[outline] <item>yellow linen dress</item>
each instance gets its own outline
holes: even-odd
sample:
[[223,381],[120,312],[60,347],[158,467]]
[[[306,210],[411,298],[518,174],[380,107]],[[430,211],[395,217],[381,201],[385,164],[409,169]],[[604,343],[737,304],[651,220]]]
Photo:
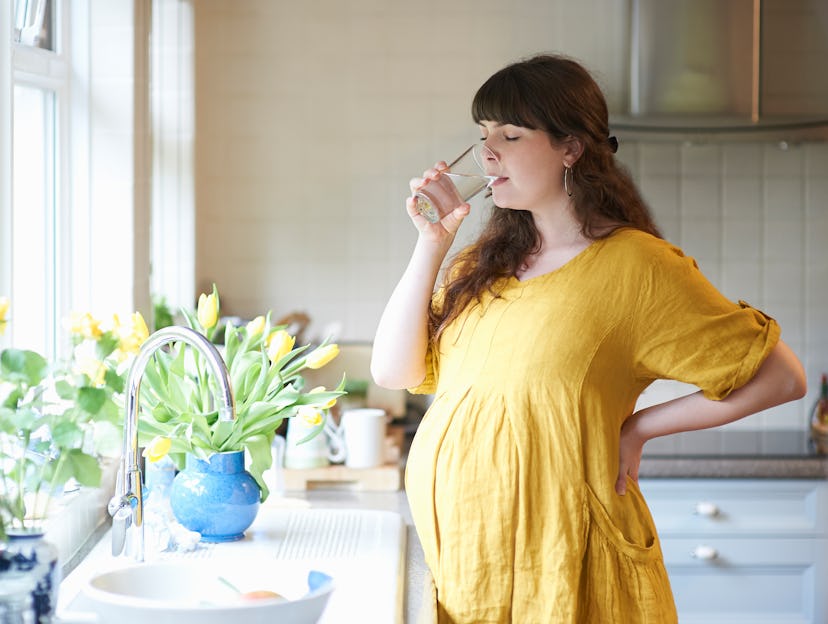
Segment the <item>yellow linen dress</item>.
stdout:
[[410,391],[436,394],[413,440],[406,471],[406,489],[416,527],[436,586],[439,622],[668,624],[678,621],[654,523],[638,486],[629,478],[627,495],[616,495],[619,430],[644,388],[657,378],[669,378],[697,385],[708,398],[720,399],[750,380],[780,337],[778,323],[753,308],[727,300],[701,274],[694,261],[669,243],[637,230],[621,229],[605,240],[596,241],[559,270],[523,281],[510,278],[498,283],[499,296],[485,295],[481,305],[471,305],[442,335],[438,349],[429,350],[426,381]]

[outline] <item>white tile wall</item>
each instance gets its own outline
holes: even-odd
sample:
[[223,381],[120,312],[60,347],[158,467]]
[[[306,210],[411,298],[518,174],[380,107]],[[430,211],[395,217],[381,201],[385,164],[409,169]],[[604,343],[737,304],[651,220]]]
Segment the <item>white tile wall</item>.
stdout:
[[[626,3],[604,0],[581,2],[517,0],[507,7],[493,0],[403,3],[384,0],[288,2],[201,0],[194,4],[196,31],[196,123],[197,287],[200,292],[218,283],[225,312],[250,317],[270,309],[278,316],[297,309],[311,313],[316,331],[341,320],[341,340],[370,340],[384,304],[407,261],[415,233],[403,211],[408,180],[439,158],[449,158],[478,136],[468,114],[472,93],[487,76],[509,61],[541,50],[564,51],[592,68],[616,111],[626,102]],[[825,144],[793,145],[786,151],[773,144],[752,143],[696,145],[624,142],[618,156],[634,174],[668,238],[685,248],[729,297],[746,299],[782,321],[783,335],[804,361],[812,388],[828,365],[828,151]],[[750,425],[800,427],[814,395],[813,387],[807,400],[757,417]],[[478,207],[460,239],[474,235]]]

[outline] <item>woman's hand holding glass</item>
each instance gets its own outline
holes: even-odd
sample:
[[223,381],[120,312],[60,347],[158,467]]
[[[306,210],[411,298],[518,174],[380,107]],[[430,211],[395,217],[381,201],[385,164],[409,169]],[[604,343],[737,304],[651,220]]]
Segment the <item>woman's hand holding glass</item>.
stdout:
[[449,169],[445,161],[440,161],[424,172],[422,177],[410,179],[411,196],[406,199],[406,210],[420,232],[434,232],[447,234],[453,236],[459,228],[463,220],[470,213],[470,205],[466,202],[461,202],[441,218],[433,220],[423,213],[423,196],[422,189],[427,186],[435,186],[446,182],[445,172]]
[[426,171],[421,179],[413,179],[411,184],[415,213],[409,212],[414,219],[416,213],[430,223],[441,223],[448,215],[453,214],[459,208],[463,209],[455,216],[460,218],[457,224],[468,214],[469,207],[468,201],[489,186],[498,176],[488,175],[484,163],[489,162],[498,163],[493,153],[480,142],[469,147],[448,165],[442,161],[438,162],[435,167]]

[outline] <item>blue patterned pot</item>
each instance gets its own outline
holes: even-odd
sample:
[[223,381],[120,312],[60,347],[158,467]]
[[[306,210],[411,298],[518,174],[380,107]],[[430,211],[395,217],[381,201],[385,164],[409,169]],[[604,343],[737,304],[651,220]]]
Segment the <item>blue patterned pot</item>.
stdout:
[[[32,606],[36,622],[51,622],[56,608],[61,575],[57,548],[45,539],[42,531],[35,529],[16,532],[10,531],[5,549],[0,552],[0,584],[4,583],[3,574],[15,574],[28,576],[34,588],[31,594]],[[0,611],[0,621],[6,622]]]
[[245,530],[253,523],[259,509],[260,489],[254,478],[244,468],[244,450],[214,454],[206,461],[187,455],[185,469],[178,473],[173,481],[170,493],[170,503],[176,519],[185,527],[202,535],[201,540],[207,542],[228,542],[243,539]]

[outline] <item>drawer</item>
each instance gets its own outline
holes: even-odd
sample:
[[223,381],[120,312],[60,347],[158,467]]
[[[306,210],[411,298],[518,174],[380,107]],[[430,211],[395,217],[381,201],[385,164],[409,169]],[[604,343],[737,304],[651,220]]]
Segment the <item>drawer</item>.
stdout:
[[828,483],[816,480],[712,480],[648,479],[641,481],[640,485],[661,536],[680,535],[704,535],[711,534],[788,536],[809,535],[820,536],[828,534]]
[[[668,538],[661,540],[665,561],[682,624],[728,622],[791,624],[820,623],[828,622],[828,596],[820,579],[826,579],[828,556],[828,539],[688,539]],[[707,554],[715,553],[716,557],[702,558],[693,554],[701,547],[708,549]]]

